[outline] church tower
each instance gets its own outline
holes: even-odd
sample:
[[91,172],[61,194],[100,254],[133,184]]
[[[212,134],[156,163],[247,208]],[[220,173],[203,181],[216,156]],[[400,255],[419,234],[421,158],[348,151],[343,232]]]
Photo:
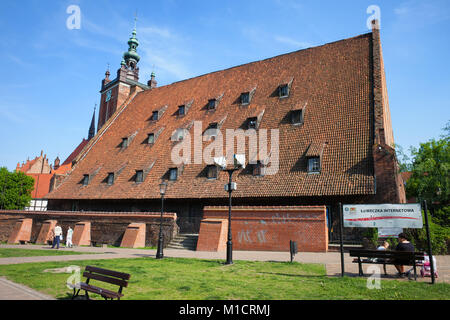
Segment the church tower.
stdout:
[[157,85],[151,86],[139,82],[139,70],[138,63],[140,59],[137,49],[139,42],[137,38],[136,23],[128,43],[128,50],[123,55],[121,66],[118,70],[116,79],[110,80],[110,74],[109,67],[105,74],[105,78],[102,80],[100,108],[98,117],[97,132],[105,123],[127,100],[134,92],[139,91],[147,90],[152,88]]

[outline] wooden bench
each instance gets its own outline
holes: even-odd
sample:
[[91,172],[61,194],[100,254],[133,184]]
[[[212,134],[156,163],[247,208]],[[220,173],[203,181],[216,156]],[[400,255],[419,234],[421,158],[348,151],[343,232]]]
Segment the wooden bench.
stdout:
[[[91,266],[86,266],[83,277],[87,278],[86,282],[81,282],[75,285],[72,285],[74,292],[72,298],[73,299],[78,296],[80,290],[85,290],[85,295],[88,300],[89,298],[88,292],[89,292],[101,295],[105,300],[110,299],[116,299],[120,300],[121,297],[123,297],[122,291],[123,287],[128,287],[128,281],[130,278],[130,274],[100,268]],[[119,288],[117,292],[91,285],[89,282],[91,279],[119,286]]]
[[364,276],[362,266],[363,263],[372,264],[383,264],[384,273],[387,274],[386,269],[386,265],[408,265],[413,266],[414,274],[414,279],[417,279],[417,272],[416,267],[421,264],[419,262],[424,260],[424,252],[408,252],[402,251],[380,250],[354,249],[349,251],[351,257],[357,257],[353,261],[353,263],[358,263],[359,271],[359,276]]

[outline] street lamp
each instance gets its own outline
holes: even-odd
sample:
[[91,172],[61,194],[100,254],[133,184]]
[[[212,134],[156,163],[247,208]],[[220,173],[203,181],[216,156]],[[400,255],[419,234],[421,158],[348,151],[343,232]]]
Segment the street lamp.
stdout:
[[233,173],[241,168],[245,168],[245,155],[233,155],[233,168],[226,168],[226,162],[224,157],[214,159],[216,164],[222,168],[222,170],[227,172],[229,176],[229,182],[225,185],[225,189],[229,194],[229,200],[228,221],[228,230],[227,251],[227,255],[226,264],[233,264],[232,257],[232,243],[231,220],[232,198],[232,191],[237,189],[237,184],[232,181],[232,177]]
[[167,184],[164,180],[159,186],[160,187],[161,201],[161,207],[160,226],[159,235],[157,252],[156,255],[156,259],[162,259],[163,257],[163,243],[162,224],[164,208],[164,196],[167,188]]

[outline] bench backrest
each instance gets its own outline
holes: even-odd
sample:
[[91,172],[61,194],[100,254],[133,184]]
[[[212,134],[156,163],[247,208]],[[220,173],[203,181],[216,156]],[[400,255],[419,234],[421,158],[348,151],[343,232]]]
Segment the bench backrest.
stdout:
[[357,249],[353,249],[349,252],[351,257],[356,257],[379,258],[389,258],[403,260],[424,260],[424,252],[409,252],[405,251],[385,250],[377,250]]
[[87,278],[104,282],[120,286],[121,287],[128,287],[128,281],[130,278],[130,274],[109,270],[91,266],[86,266],[83,276]]

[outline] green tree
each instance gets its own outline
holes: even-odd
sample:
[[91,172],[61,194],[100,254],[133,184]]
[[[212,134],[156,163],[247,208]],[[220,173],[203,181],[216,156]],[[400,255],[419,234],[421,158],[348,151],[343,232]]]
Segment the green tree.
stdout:
[[416,197],[423,200],[426,200],[430,207],[435,208],[441,208],[449,205],[450,191],[450,140],[446,138],[438,140],[433,139],[428,142],[420,144],[418,149],[412,148],[413,161],[411,170],[412,174],[406,185],[407,197]]
[[31,177],[26,175],[22,172],[10,172],[3,166],[0,170],[0,209],[11,210],[21,210],[30,204],[31,198],[31,193],[34,188],[34,179]]

